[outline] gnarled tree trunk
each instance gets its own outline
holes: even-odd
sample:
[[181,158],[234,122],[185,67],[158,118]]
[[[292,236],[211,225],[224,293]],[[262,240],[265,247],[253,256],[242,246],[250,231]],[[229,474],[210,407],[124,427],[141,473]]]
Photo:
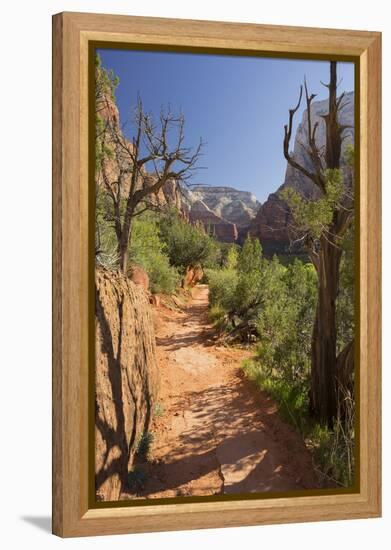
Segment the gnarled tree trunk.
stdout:
[[312,337],[311,393],[310,398],[311,411],[318,419],[331,425],[337,413],[337,380],[336,339],[337,335],[336,322],[336,303],[338,292],[339,272],[342,250],[323,237],[317,263],[318,277],[318,299]]

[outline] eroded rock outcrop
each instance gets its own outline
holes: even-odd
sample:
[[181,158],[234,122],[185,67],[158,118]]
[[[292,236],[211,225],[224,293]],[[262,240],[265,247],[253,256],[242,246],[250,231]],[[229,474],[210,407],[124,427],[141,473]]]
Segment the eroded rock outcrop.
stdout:
[[144,269],[139,266],[135,264],[131,264],[127,271],[127,276],[134,284],[139,285],[146,291],[149,291],[149,277],[147,273]]
[[196,200],[200,200],[219,217],[229,222],[234,224],[239,228],[248,226],[251,220],[255,217],[260,206],[259,202],[251,192],[239,190],[228,186],[216,186],[199,185],[191,187],[191,191]]
[[95,421],[95,474],[97,498],[106,501],[117,500],[126,488],[128,472],[132,467],[137,445],[141,436],[149,431],[153,407],[158,389],[158,375],[155,351],[154,325],[148,295],[141,286],[135,285],[130,279],[119,273],[98,269],[96,273],[96,353],[95,388],[96,398]]
[[189,214],[189,219],[191,223],[201,223],[205,230],[212,234],[220,241],[228,243],[235,242],[238,236],[238,231],[236,225],[223,219],[216,214],[201,200],[198,200],[192,204]]

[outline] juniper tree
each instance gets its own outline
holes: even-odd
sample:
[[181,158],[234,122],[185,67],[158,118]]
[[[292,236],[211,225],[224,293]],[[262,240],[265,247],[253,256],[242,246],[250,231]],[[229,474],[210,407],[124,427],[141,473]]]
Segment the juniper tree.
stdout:
[[[306,107],[307,143],[301,143],[307,153],[311,162],[311,169],[297,162],[290,152],[290,145],[294,116],[301,103],[303,92],[302,85],[297,105],[289,111],[289,120],[285,127],[283,148],[285,157],[289,164],[313,182],[319,191],[320,199],[313,201],[307,201],[293,189],[287,188],[282,193],[282,197],[290,207],[297,232],[316,270],[317,276],[317,305],[312,335],[311,356],[311,377],[310,404],[312,412],[318,419],[331,425],[337,416],[338,398],[338,386],[342,381],[342,373],[352,369],[353,354],[342,350],[340,357],[337,357],[337,346],[336,305],[339,291],[342,242],[346,232],[353,222],[354,212],[353,167],[350,176],[341,171],[341,155],[344,130],[348,127],[340,124],[339,113],[344,103],[344,94],[337,96],[337,64],[333,60],[330,64],[330,82],[326,85],[328,89],[328,113],[322,116],[326,129],[326,142],[324,147],[320,147],[317,141],[317,133],[319,121],[313,123],[312,103],[316,94],[309,94],[306,82],[304,84]],[[341,367],[341,360],[347,356],[351,364]],[[352,349],[353,343],[349,342],[347,348]]]

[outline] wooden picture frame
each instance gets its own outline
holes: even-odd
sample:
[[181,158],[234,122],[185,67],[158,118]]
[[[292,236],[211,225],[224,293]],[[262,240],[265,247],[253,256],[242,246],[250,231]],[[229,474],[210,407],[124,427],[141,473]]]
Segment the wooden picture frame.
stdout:
[[[381,34],[376,32],[290,27],[76,13],[62,13],[53,16],[53,533],[63,537],[206,528],[327,520],[378,517],[381,513],[381,419],[380,415],[381,383],[380,373],[381,333],[380,309],[381,303],[381,250]],[[336,494],[257,498],[238,500],[179,503],[138,506],[94,507],[90,505],[88,478],[93,464],[89,455],[89,361],[94,340],[87,329],[91,299],[88,257],[89,249],[89,194],[88,183],[89,113],[88,109],[89,47],[91,42],[159,46],[164,49],[202,48],[206,51],[251,54],[273,54],[283,57],[344,58],[356,62],[359,72],[356,81],[359,93],[359,283],[360,291],[359,324],[359,487],[354,491]]]

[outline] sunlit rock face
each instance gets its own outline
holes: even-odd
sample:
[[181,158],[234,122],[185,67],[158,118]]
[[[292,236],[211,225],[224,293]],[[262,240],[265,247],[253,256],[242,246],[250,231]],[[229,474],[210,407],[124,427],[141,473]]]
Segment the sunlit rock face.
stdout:
[[260,204],[256,198],[251,192],[238,190],[231,187],[223,186],[194,186],[191,190],[193,195],[204,203],[218,216],[229,222],[236,224],[237,228],[247,226],[256,215],[259,208]]
[[238,233],[236,225],[223,219],[212,211],[203,201],[197,199],[191,206],[189,216],[190,223],[200,223],[206,231],[215,236],[217,240],[228,243],[235,242],[238,236]]

